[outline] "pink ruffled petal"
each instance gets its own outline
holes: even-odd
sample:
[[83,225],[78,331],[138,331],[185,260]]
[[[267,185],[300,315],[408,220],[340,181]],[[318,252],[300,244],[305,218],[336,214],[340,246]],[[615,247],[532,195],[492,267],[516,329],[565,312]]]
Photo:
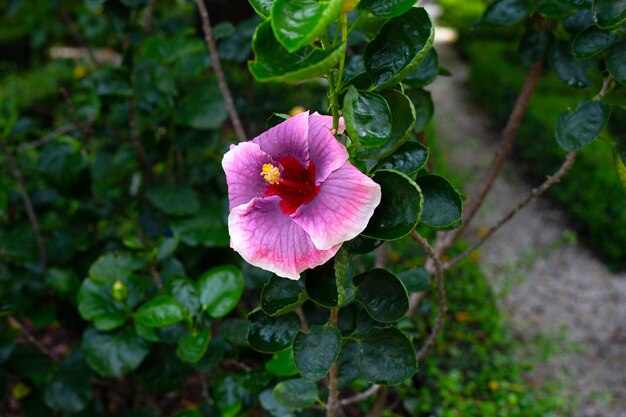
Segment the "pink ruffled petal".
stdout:
[[349,163],[347,163],[340,168],[331,173],[321,185],[317,196],[310,202],[301,206],[292,216],[294,222],[301,226],[310,237],[317,249],[324,250],[330,248],[339,243],[352,239],[364,230],[375,209],[380,202],[381,196],[380,186]]
[[[314,113],[309,118],[309,127],[308,136],[310,160],[315,164],[316,170],[316,181],[318,184],[324,181],[328,176],[332,172],[344,165],[348,159],[348,153],[345,147],[339,143],[331,132],[333,121],[332,117],[321,115]],[[341,132],[345,129],[343,119],[340,119],[339,126],[339,131]]]
[[304,270],[323,264],[335,255],[341,245],[337,244],[324,250],[317,249],[306,232],[289,217],[282,214],[279,205],[280,197],[274,196],[265,198],[257,198],[248,203],[234,208],[231,212],[228,220],[231,239],[231,247],[237,251],[248,263],[275,273],[279,276],[297,280]]
[[295,158],[305,167],[308,165],[309,157],[309,147],[307,138],[309,129],[308,112],[303,112],[288,119],[258,136],[251,141],[258,144],[262,150],[276,160],[289,156]]
[[228,186],[229,202],[229,206],[231,210],[235,207],[249,202],[256,197],[263,196],[268,185],[261,173],[263,165],[269,163],[276,164],[268,154],[262,151],[257,144],[250,142],[244,142],[235,146],[231,144],[231,149],[225,154],[222,161],[222,165],[225,172]]

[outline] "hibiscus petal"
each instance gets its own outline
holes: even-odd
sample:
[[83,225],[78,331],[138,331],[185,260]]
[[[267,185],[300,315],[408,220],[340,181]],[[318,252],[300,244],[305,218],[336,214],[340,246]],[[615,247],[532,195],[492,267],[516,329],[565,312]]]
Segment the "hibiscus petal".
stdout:
[[268,186],[268,183],[261,174],[263,165],[269,163],[276,164],[269,155],[261,150],[257,144],[250,142],[245,142],[233,147],[225,154],[222,161],[222,165],[225,172],[228,186],[229,200],[229,205],[230,209],[249,202],[256,197],[263,196]]
[[303,112],[292,117],[263,133],[252,140],[252,142],[258,144],[262,150],[277,160],[289,156],[295,158],[305,167],[308,165],[309,157],[308,140],[307,140],[309,125],[308,119],[309,115],[308,112]]
[[[348,159],[348,153],[345,147],[337,141],[335,137],[331,132],[333,122],[333,118],[329,116],[320,115],[316,112],[309,117],[308,143],[310,156],[310,160],[315,164],[316,170],[316,181],[318,184],[324,181],[330,173],[344,165]],[[339,133],[345,129],[343,119],[340,119],[339,126]]]
[[321,185],[317,196],[310,202],[301,206],[292,216],[294,222],[301,226],[308,234],[317,249],[324,250],[355,237],[364,230],[375,209],[380,202],[381,196],[380,186],[349,163],[331,173]]
[[298,280],[302,271],[323,264],[335,255],[341,245],[337,244],[325,250],[317,250],[307,233],[288,216],[282,214],[279,205],[280,198],[276,196],[264,198],[257,198],[248,203],[234,208],[231,212],[228,220],[231,239],[231,246],[249,263],[275,273],[279,276]]

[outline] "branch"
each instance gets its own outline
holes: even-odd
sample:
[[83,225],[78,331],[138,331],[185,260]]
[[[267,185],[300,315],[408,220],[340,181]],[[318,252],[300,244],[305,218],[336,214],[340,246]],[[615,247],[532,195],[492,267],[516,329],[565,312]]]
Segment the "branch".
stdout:
[[195,0],[202,22],[202,26],[204,33],[204,40],[209,51],[214,72],[218,82],[218,86],[223,96],[226,107],[238,140],[242,142],[247,140],[247,136],[244,129],[235,106],[233,98],[229,88],[226,82],[213,35],[208,12],[203,0]]
[[71,132],[78,127],[74,124],[70,124],[61,127],[56,130],[37,140],[19,145],[18,151],[24,151],[30,149],[36,148],[44,145],[62,135]]
[[365,417],[381,417],[382,413],[385,411],[385,407],[387,400],[389,392],[389,386],[383,386],[378,392],[375,400],[370,410]]
[[149,0],[145,10],[145,20],[144,20],[146,35],[151,36],[153,32],[153,16],[156,0]]
[[425,357],[429,349],[433,346],[438,335],[442,328],[444,317],[447,311],[446,302],[446,297],[444,283],[444,270],[440,259],[435,252],[426,239],[419,235],[416,231],[411,232],[411,238],[417,242],[425,251],[434,264],[435,271],[436,289],[438,296],[438,314],[435,320],[435,323],[430,335],[416,356],[418,362]]
[[482,236],[482,238],[476,242],[455,258],[444,266],[444,269],[452,268],[468,256],[475,250],[483,244],[498,230],[509,221],[520,211],[549,189],[553,185],[559,182],[562,178],[571,168],[575,161],[576,153],[572,152],[567,155],[565,160],[561,166],[552,176],[548,176],[546,180],[538,187],[532,190],[530,194],[523,199],[520,203],[504,216]]
[[447,234],[441,245],[438,245],[438,254],[443,253],[465,229],[472,220],[482,205],[487,195],[491,189],[502,168],[503,164],[510,152],[518,129],[528,106],[530,99],[542,72],[542,63],[538,63],[531,67],[527,74],[522,88],[506,124],[502,132],[500,142],[490,166],[480,182],[478,191],[470,197],[468,204],[464,207],[463,219],[461,227]]
[[42,273],[47,270],[47,255],[39,223],[30,198],[27,191],[24,179],[14,158],[3,138],[0,137],[0,147],[6,156],[6,158],[14,178],[18,184],[20,191],[36,241],[40,257]]
[[7,319],[9,325],[20,330],[20,331],[24,336],[28,342],[35,346],[42,354],[49,357],[54,360],[56,359],[50,350],[49,350],[35,338],[23,324],[10,315]]
[[373,384],[368,390],[350,397],[344,399],[340,401],[340,406],[344,406],[359,402],[364,400],[370,397],[378,392],[382,386],[381,385]]
[[601,89],[598,93],[594,99],[597,100],[603,100],[613,85],[612,80],[613,82],[613,78],[611,75],[607,75],[607,76],[604,80]]
[[62,87],[60,91],[67,105],[69,114],[75,126],[80,130],[83,135],[85,141],[87,141],[90,135],[89,125],[85,126],[82,121],[78,116],[72,99],[66,89]]
[[[327,412],[326,417],[337,417],[339,408],[342,406],[339,401],[338,378],[338,366],[336,360],[331,367],[329,373],[328,381],[329,385],[329,391],[327,405]],[[338,324],[338,307],[330,310],[330,319],[329,326],[336,328]]]

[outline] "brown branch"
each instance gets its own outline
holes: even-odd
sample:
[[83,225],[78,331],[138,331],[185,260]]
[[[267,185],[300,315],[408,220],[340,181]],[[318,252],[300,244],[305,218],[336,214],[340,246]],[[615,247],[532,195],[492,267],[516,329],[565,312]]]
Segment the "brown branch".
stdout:
[[60,90],[68,109],[69,114],[75,126],[80,130],[84,137],[85,141],[89,139],[90,133],[89,125],[85,125],[82,120],[78,116],[73,101],[70,96],[67,90],[63,86]]
[[461,227],[448,233],[442,242],[437,247],[439,255],[448,248],[465,229],[472,220],[482,205],[486,197],[500,173],[503,165],[511,150],[517,131],[525,113],[534,90],[542,72],[542,63],[537,63],[529,69],[523,85],[514,107],[502,132],[500,142],[490,166],[479,184],[479,188],[477,192],[472,194],[468,202],[464,207],[463,220]]
[[425,251],[434,264],[435,272],[436,289],[438,296],[438,313],[430,335],[422,347],[418,352],[416,356],[418,362],[425,357],[428,351],[434,344],[438,335],[442,328],[445,315],[447,311],[446,302],[446,297],[444,283],[444,271],[442,263],[432,247],[427,240],[414,231],[411,234],[411,238],[417,242]]
[[310,329],[303,310],[302,307],[298,307],[295,311],[295,313],[299,316],[301,328],[303,332],[308,333]]
[[370,397],[378,392],[382,386],[381,385],[373,384],[366,391],[344,399],[340,401],[340,406],[344,406],[359,402],[364,400]]
[[143,145],[141,144],[139,132],[137,124],[137,117],[136,102],[133,96],[129,101],[129,120],[130,136],[131,142],[136,154],[140,167],[144,174],[146,183],[152,180],[152,172]]
[[30,149],[36,148],[44,145],[62,135],[71,132],[78,127],[74,124],[70,124],[61,127],[56,130],[37,140],[30,142],[22,144],[18,147],[18,151],[24,151]]
[[246,141],[247,137],[234,103],[232,95],[226,81],[219,57],[210,22],[209,15],[203,0],[195,0],[202,22],[202,26],[204,33],[204,40],[209,51],[214,72],[218,82],[218,86],[223,96],[227,110],[237,137],[240,142]]
[[604,99],[606,95],[610,90],[613,85],[613,77],[609,74],[604,80],[601,89],[594,99],[600,101]]
[[384,241],[381,245],[376,248],[375,261],[375,268],[384,268],[386,264],[386,253],[387,245]]
[[34,210],[32,202],[27,191],[24,179],[14,158],[4,139],[0,137],[0,147],[4,153],[14,178],[18,184],[20,191],[35,238],[40,257],[41,267],[42,272],[47,271],[47,254],[37,216]]
[[[336,360],[331,367],[329,373],[328,381],[329,387],[329,392],[328,396],[326,417],[337,417],[339,408],[342,406],[339,401],[338,378],[338,365]],[[329,323],[330,327],[336,328],[338,324],[338,307],[330,310],[330,318]]]
[[145,10],[145,18],[144,22],[145,26],[145,31],[148,36],[151,36],[153,32],[153,17],[156,0],[149,0]]
[[385,410],[385,407],[387,400],[389,392],[389,387],[383,386],[378,392],[375,400],[370,411],[367,413],[366,417],[380,417]]
[[532,190],[520,203],[504,216],[483,235],[481,239],[476,242],[444,266],[444,269],[452,268],[468,256],[483,244],[498,230],[509,221],[520,211],[549,189],[553,185],[559,182],[562,178],[571,168],[575,161],[576,153],[571,151],[567,156],[560,168],[552,175],[547,178],[540,186]]
[[37,340],[23,324],[10,315],[7,319],[9,325],[20,330],[24,337],[27,341],[38,349],[41,353],[50,358],[54,360],[56,359],[52,352]]

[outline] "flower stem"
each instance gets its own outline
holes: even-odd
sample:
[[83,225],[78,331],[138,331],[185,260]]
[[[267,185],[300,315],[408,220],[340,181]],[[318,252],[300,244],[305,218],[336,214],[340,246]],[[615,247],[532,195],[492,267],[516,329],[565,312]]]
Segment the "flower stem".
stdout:
[[[340,119],[338,104],[339,99],[338,98],[342,86],[343,74],[345,66],[345,51],[340,60],[336,81],[332,80],[333,74],[329,72],[329,83],[330,99],[333,118],[333,130],[337,133],[339,126],[339,117]],[[341,42],[346,44],[347,40],[348,30],[347,26],[348,20],[348,12],[343,7],[340,15],[341,37]]]
[[[340,406],[339,400],[338,379],[338,368],[337,361],[335,361],[330,369],[328,383],[329,387],[329,391],[327,405],[327,412],[326,417],[336,417]],[[333,308],[330,312],[329,326],[335,328],[338,326],[338,316],[339,308]]]

